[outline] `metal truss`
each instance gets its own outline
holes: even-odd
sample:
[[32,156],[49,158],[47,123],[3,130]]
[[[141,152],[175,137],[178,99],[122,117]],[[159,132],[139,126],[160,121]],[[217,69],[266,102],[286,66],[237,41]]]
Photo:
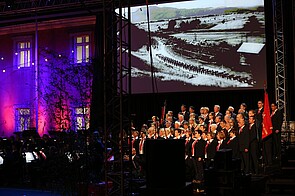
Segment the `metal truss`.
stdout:
[[[131,135],[130,131],[129,108],[129,96],[131,93],[131,60],[130,33],[131,29],[130,18],[130,0],[104,0],[103,5],[103,16],[104,53],[104,134],[105,132],[104,138],[106,146],[105,157],[105,177],[106,185],[110,182],[112,182],[112,187],[106,186],[106,191],[106,195],[126,195],[129,186],[128,181],[130,174],[128,167],[129,162],[128,160],[130,152],[129,150],[128,139]],[[114,160],[110,162],[109,157],[113,154]],[[111,148],[111,154],[106,148]],[[127,9],[122,7],[127,5]],[[126,9],[128,10],[126,15]]]
[[4,1],[0,1],[0,15],[15,13],[17,11],[18,14],[23,12],[28,13],[32,11],[52,10],[57,9],[61,9],[75,7],[81,7],[81,5],[90,6],[101,4],[102,6],[102,0],[6,0]]
[[273,4],[274,8],[273,7],[274,14],[273,12],[274,21],[273,19],[274,29],[274,36],[275,66],[275,91],[276,101],[278,105],[279,109],[283,110],[284,116],[284,123],[286,128],[287,126],[287,101],[286,76],[287,66],[285,62],[286,58],[285,48],[284,35],[284,29],[283,4],[283,0],[273,0]]
[[30,23],[34,22],[36,20],[40,21],[44,21],[52,19],[72,17],[91,15],[94,15],[99,12],[102,12],[103,0],[4,0],[6,1],[0,0],[0,26],[7,26],[19,24]]

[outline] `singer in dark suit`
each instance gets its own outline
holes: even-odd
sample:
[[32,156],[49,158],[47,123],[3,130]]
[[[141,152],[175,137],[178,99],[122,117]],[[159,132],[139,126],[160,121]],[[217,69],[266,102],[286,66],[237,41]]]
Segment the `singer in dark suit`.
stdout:
[[238,135],[239,145],[240,154],[241,162],[241,168],[246,174],[249,173],[249,127],[245,125],[245,119],[243,118],[241,119],[240,120],[238,125],[239,127],[239,131]]
[[215,117],[220,116],[222,119],[223,117],[223,115],[220,111],[220,106],[218,105],[214,105],[213,112],[214,110],[214,117],[217,118]]
[[141,161],[139,156],[136,153],[136,152],[135,148],[132,148],[132,175],[136,178],[140,176],[140,166],[141,168],[140,163]]
[[132,134],[133,138],[132,136],[131,147],[132,149],[135,148],[137,156],[138,154],[139,156],[139,143],[140,141],[139,136],[139,132],[137,131],[133,131]]
[[262,156],[262,151],[259,149],[262,149],[263,145],[262,140],[262,127],[263,117],[264,107],[263,107],[264,105],[262,100],[259,100],[257,103],[258,108],[255,111],[255,121],[257,132],[258,144],[258,148],[257,152],[259,157]]
[[207,168],[211,167],[214,161],[215,153],[216,155],[216,150],[218,143],[217,139],[215,139],[215,133],[211,132],[208,132],[207,135],[207,142],[205,148],[205,167]]
[[261,141],[262,135],[262,127],[263,117],[262,115],[264,111],[263,104],[263,103],[260,99],[257,104],[258,105],[258,109],[255,110],[256,115],[255,122],[257,130],[258,137],[259,141]]
[[196,132],[195,130],[195,138],[197,142],[195,144],[192,148],[195,148],[191,150],[194,150],[193,154],[195,163],[195,179],[198,183],[198,181],[202,181],[203,179],[204,170],[203,163],[205,155],[205,147],[206,143],[201,137],[202,132],[201,130],[197,130]]
[[257,130],[255,121],[255,117],[251,116],[249,116],[249,132],[250,136],[249,142],[250,142],[249,146],[250,164],[250,171],[254,173],[252,174],[258,174],[258,147]]
[[187,110],[187,109],[186,105],[182,104],[181,106],[181,110],[180,115],[181,113],[184,117],[184,120],[187,121],[189,121],[190,115],[190,114]]
[[194,167],[192,157],[192,151],[191,153],[192,143],[195,141],[192,138],[192,133],[191,131],[187,131],[186,133],[185,144],[185,157],[186,173],[186,180],[191,181],[194,179]]
[[281,155],[281,131],[283,120],[283,113],[278,109],[278,105],[276,103],[272,103],[271,106],[271,110],[272,110],[271,114],[271,118],[273,129],[272,133],[273,147],[273,158],[276,159],[280,159]]
[[239,148],[239,144],[237,136],[236,138],[237,132],[238,131],[232,130],[229,133],[230,137],[228,141],[225,143],[227,144],[226,147],[228,149],[232,149],[232,158],[234,159],[238,159],[240,157],[239,154],[240,153]]

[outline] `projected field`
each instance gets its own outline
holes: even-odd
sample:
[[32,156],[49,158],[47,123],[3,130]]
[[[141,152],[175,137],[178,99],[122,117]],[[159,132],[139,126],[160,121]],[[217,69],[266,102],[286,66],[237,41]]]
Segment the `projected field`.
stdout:
[[[159,92],[173,92],[207,90],[233,89],[237,88],[252,89],[263,89],[263,84],[266,79],[265,34],[264,28],[265,24],[264,15],[263,1],[259,0],[254,0],[246,1],[240,0],[230,1],[208,0],[196,0],[194,1],[173,3],[154,5],[149,6],[151,36],[152,38],[152,64],[154,68],[157,85]],[[132,35],[137,35],[132,37],[132,69],[133,93],[147,93],[151,92],[151,62],[148,44],[148,24],[146,18],[147,11],[146,6],[132,8]]]

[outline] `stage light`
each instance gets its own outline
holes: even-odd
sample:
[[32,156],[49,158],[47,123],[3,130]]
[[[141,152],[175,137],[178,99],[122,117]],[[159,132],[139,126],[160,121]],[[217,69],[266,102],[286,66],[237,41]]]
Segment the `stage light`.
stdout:
[[44,59],[46,63],[48,60],[47,58]]
[[34,63],[31,64],[34,65]]
[[38,159],[38,156],[36,152],[25,152],[25,155],[26,163],[32,163],[30,162],[34,161]]
[[30,163],[31,161],[35,160],[35,159],[32,152],[25,152],[26,162],[26,163]]
[[61,57],[63,55],[59,54],[58,57]]
[[7,71],[4,69],[1,71],[4,73]]
[[74,53],[74,50],[70,51],[73,53]]
[[1,60],[4,60],[4,57],[1,57]]
[[18,55],[17,51],[16,53],[15,51],[15,55]]

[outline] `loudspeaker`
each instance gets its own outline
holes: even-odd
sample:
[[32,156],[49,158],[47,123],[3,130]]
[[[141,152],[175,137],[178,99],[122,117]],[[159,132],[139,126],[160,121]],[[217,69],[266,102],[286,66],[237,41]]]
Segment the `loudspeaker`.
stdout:
[[182,189],[185,185],[185,140],[181,139],[175,140],[146,140],[146,171],[147,189],[156,191],[159,190],[169,189],[172,190]]
[[217,151],[215,155],[214,162],[215,169],[225,170],[229,170],[232,169],[232,149],[222,149],[218,151]]

